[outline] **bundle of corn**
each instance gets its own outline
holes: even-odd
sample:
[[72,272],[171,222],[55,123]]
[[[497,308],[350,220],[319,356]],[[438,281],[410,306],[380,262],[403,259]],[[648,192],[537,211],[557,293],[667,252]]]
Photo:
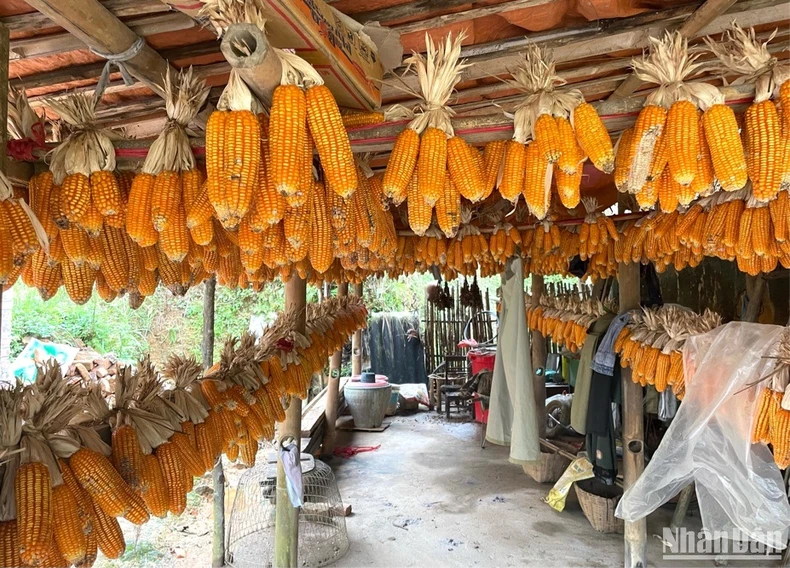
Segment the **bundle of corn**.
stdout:
[[441,231],[437,227],[433,226],[427,230],[423,236],[416,238],[414,249],[414,260],[422,265],[429,266],[433,265],[440,266],[447,264],[447,242]]
[[782,332],[771,358],[775,360],[773,371],[766,377],[762,378],[760,382],[768,382],[768,385],[763,387],[760,395],[756,397],[752,433],[752,443],[759,443],[770,444],[773,449],[774,461],[780,469],[787,469],[790,465],[790,406],[790,352],[790,334],[786,327]]
[[505,222],[499,222],[494,226],[494,230],[489,239],[489,252],[494,260],[503,264],[516,253],[516,249],[522,247],[522,237],[519,231],[509,223]]
[[683,367],[682,349],[685,342],[690,336],[706,333],[721,325],[721,316],[709,310],[700,315],[676,305],[665,305],[657,308],[643,308],[641,313],[635,312],[627,326],[621,331],[614,345],[614,351],[620,355],[622,367],[629,367],[633,370],[632,380],[644,386],[648,384],[654,385],[659,392],[663,392],[669,385],[681,401],[685,392],[685,377]]
[[455,189],[452,201],[444,203],[448,209],[453,207],[460,195],[476,203],[486,194],[482,157],[477,150],[455,134],[451,121],[454,111],[447,105],[454,87],[460,80],[460,72],[469,65],[460,59],[461,44],[466,35],[462,33],[453,38],[451,34],[437,46],[426,33],[426,54],[414,53],[406,60],[408,72],[414,69],[418,77],[420,92],[408,90],[409,95],[424,101],[416,110],[417,115],[397,137],[383,180],[384,194],[398,204],[408,194],[409,208],[409,223],[414,232],[421,235],[430,224],[432,209],[445,194],[447,171]]
[[530,305],[527,309],[527,323],[530,328],[539,332],[545,337],[550,337],[553,341],[574,353],[581,349],[586,338],[587,330],[594,321],[606,313],[607,309],[611,310],[613,306],[605,307],[602,302],[588,298],[584,299],[574,296],[566,295],[562,296],[542,295],[538,305]]
[[[198,245],[205,245],[212,241],[213,226],[209,218],[199,225],[188,227],[187,216],[199,200],[204,184],[203,174],[197,168],[186,131],[187,126],[203,105],[208,95],[208,89],[203,80],[193,75],[191,68],[172,77],[169,69],[165,78],[164,89],[168,119],[162,131],[152,144],[141,171],[134,177],[128,203],[127,231],[132,240],[141,247],[149,247],[157,244],[161,252],[173,263],[179,263],[186,258],[193,239]],[[111,287],[115,289],[111,278],[105,275]]]
[[498,189],[504,198],[515,202],[522,192],[530,210],[539,220],[544,218],[550,205],[552,177],[556,177],[556,184],[561,202],[567,208],[573,208],[579,204],[583,162],[589,157],[596,167],[610,174],[614,167],[614,153],[610,137],[593,106],[585,102],[581,92],[574,89],[561,92],[556,89],[566,82],[556,74],[554,61],[551,54],[534,44],[529,44],[525,53],[525,59],[516,70],[508,83],[526,95],[516,108],[514,115],[514,137],[507,143],[503,176]]
[[[48,235],[35,213],[21,195],[15,195],[10,180],[0,171],[0,285],[12,285],[21,273],[28,258],[35,253],[45,257],[49,251],[49,240]],[[38,194],[33,195],[38,199]]]
[[[745,30],[735,23],[719,40],[706,39],[709,48],[718,59],[722,73],[739,75],[735,83],[755,83],[755,97],[745,114],[743,124],[743,147],[745,151],[745,168],[752,183],[754,197],[760,201],[766,202],[775,199],[780,189],[787,187],[790,182],[790,118],[790,65],[779,62],[771,53],[768,44],[776,36],[777,30],[763,43],[758,42],[754,29]],[[781,117],[778,111],[776,101],[781,107]]]
[[343,126],[347,129],[363,128],[369,126],[380,125],[389,122],[393,122],[403,120],[410,120],[414,118],[414,112],[400,104],[394,104],[384,110],[368,111],[358,111],[345,109],[341,109],[341,117]]
[[603,250],[607,249],[610,240],[616,242],[619,238],[614,222],[602,212],[597,212],[598,204],[596,199],[592,197],[584,197],[582,202],[586,212],[583,223],[579,227],[579,255],[582,260],[587,260]]

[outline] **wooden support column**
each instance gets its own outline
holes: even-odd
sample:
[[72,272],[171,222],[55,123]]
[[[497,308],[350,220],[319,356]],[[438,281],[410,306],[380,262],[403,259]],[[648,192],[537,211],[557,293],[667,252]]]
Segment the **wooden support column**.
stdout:
[[[6,149],[8,138],[7,116],[8,110],[8,95],[9,61],[10,37],[9,27],[0,24],[0,171],[5,174],[8,170],[8,161]],[[3,286],[0,284],[0,350],[2,350],[3,306]]]
[[[622,420],[624,483],[624,490],[628,490],[637,480],[644,470],[643,390],[641,385],[632,381],[632,372],[629,367],[621,370],[622,378]],[[625,521],[624,548],[625,568],[643,568],[647,567],[646,554],[647,535],[646,526],[646,517],[634,522]],[[621,312],[639,308],[640,304],[640,265],[636,263],[624,264],[620,263],[618,268],[619,304]]]
[[[698,8],[678,30],[683,37],[692,38],[696,36],[700,31],[735,4],[737,0],[708,0]],[[634,93],[645,83],[632,72],[618,87],[609,98],[614,99],[628,97]]]
[[[327,390],[325,412],[325,427],[322,445],[322,455],[331,457],[333,454],[336,436],[336,424],[338,411],[339,391],[339,386],[342,363],[342,347],[332,354],[329,367],[330,369],[329,381]],[[348,295],[348,283],[339,283],[337,295],[341,297]]]
[[[299,509],[292,506],[288,496],[285,472],[282,461],[278,458],[277,471],[275,534],[274,568],[296,568],[298,564]],[[306,282],[294,271],[285,288],[285,304],[287,310],[295,310],[297,314],[295,331],[305,333]],[[283,445],[284,440],[292,438],[298,452],[301,444],[302,399],[292,395],[287,409],[285,422],[278,425],[278,448]]]
[[[225,501],[224,497],[225,483],[225,478],[222,461],[222,454],[220,454],[212,470],[213,496],[213,526],[212,549],[212,568],[222,568],[225,564]],[[213,358],[215,338],[215,300],[216,276],[206,280],[204,287],[202,350],[202,362],[204,370],[210,368],[213,364]]]
[[[138,39],[138,35],[134,32],[97,0],[29,0],[28,4],[68,31],[91,48],[104,53],[119,54],[129,49]],[[164,93],[162,87],[169,65],[166,60],[146,43],[136,55],[124,63],[131,74],[162,97]]]
[[221,45],[221,50],[227,61],[238,73],[244,81],[263,104],[269,107],[271,103],[273,91],[281,83],[281,62],[271,47],[265,33],[254,24],[231,24],[224,34]]
[[[545,415],[546,397],[545,372],[545,367],[547,356],[547,350],[546,339],[539,330],[531,330],[531,355],[533,375],[533,386],[538,422],[538,430],[540,438],[545,438],[547,427]],[[531,291],[531,301],[533,306],[537,306],[544,291],[544,277],[541,275],[532,274]],[[536,373],[536,370],[544,366],[544,372],[541,376]]]
[[[362,342],[362,330],[357,330],[352,337],[352,375],[359,375],[362,371],[362,359],[363,355]],[[358,283],[353,286],[354,291],[354,295],[362,297],[363,293],[363,287],[362,283]]]

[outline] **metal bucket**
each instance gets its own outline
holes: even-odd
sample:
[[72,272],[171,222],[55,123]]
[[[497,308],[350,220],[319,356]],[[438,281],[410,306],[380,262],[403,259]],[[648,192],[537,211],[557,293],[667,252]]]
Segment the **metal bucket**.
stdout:
[[373,383],[349,382],[344,389],[344,397],[354,420],[355,428],[377,428],[381,426],[390,402],[392,388],[388,383],[381,381]]

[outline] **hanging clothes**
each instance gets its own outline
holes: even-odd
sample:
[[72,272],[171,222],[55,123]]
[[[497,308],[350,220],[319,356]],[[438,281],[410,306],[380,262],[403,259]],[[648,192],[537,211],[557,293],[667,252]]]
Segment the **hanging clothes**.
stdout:
[[588,402],[592,375],[592,362],[599,344],[614,318],[614,314],[605,314],[593,322],[588,329],[585,341],[580,353],[579,363],[574,390],[573,401],[571,409],[571,426],[578,433],[584,435],[587,431],[586,427],[587,421]]
[[613,485],[617,472],[616,439],[616,430],[614,416],[620,402],[620,392],[621,378],[620,365],[616,364],[611,375],[602,374],[596,371],[592,372],[588,405],[586,429],[586,444],[589,458],[593,466],[593,474],[606,485]]
[[502,276],[501,299],[501,308],[496,358],[492,383],[486,439],[491,443],[510,446],[510,462],[520,464],[537,461],[540,457],[538,429],[538,417],[534,400],[533,373],[529,345],[529,334],[526,319],[522,262],[520,258],[514,258],[509,262]]

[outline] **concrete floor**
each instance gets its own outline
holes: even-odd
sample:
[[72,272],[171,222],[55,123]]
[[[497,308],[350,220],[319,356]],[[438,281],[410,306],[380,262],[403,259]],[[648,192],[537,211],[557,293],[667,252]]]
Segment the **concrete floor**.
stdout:
[[[489,445],[481,450],[479,425],[463,421],[447,421],[432,411],[387,419],[391,426],[382,433],[340,432],[336,446],[382,445],[379,450],[347,458],[333,458],[331,465],[337,477],[343,501],[353,506],[353,514],[347,518],[351,549],[336,565],[345,567],[468,566],[623,566],[623,535],[596,533],[585,518],[571,490],[564,512],[558,513],[541,501],[552,485],[536,483],[517,466],[507,462],[508,448]],[[661,509],[648,519],[648,557],[650,566],[713,566],[712,562],[695,563],[662,562],[662,543],[655,536],[671,519],[671,509]],[[698,515],[687,521],[688,528],[700,526]]]

